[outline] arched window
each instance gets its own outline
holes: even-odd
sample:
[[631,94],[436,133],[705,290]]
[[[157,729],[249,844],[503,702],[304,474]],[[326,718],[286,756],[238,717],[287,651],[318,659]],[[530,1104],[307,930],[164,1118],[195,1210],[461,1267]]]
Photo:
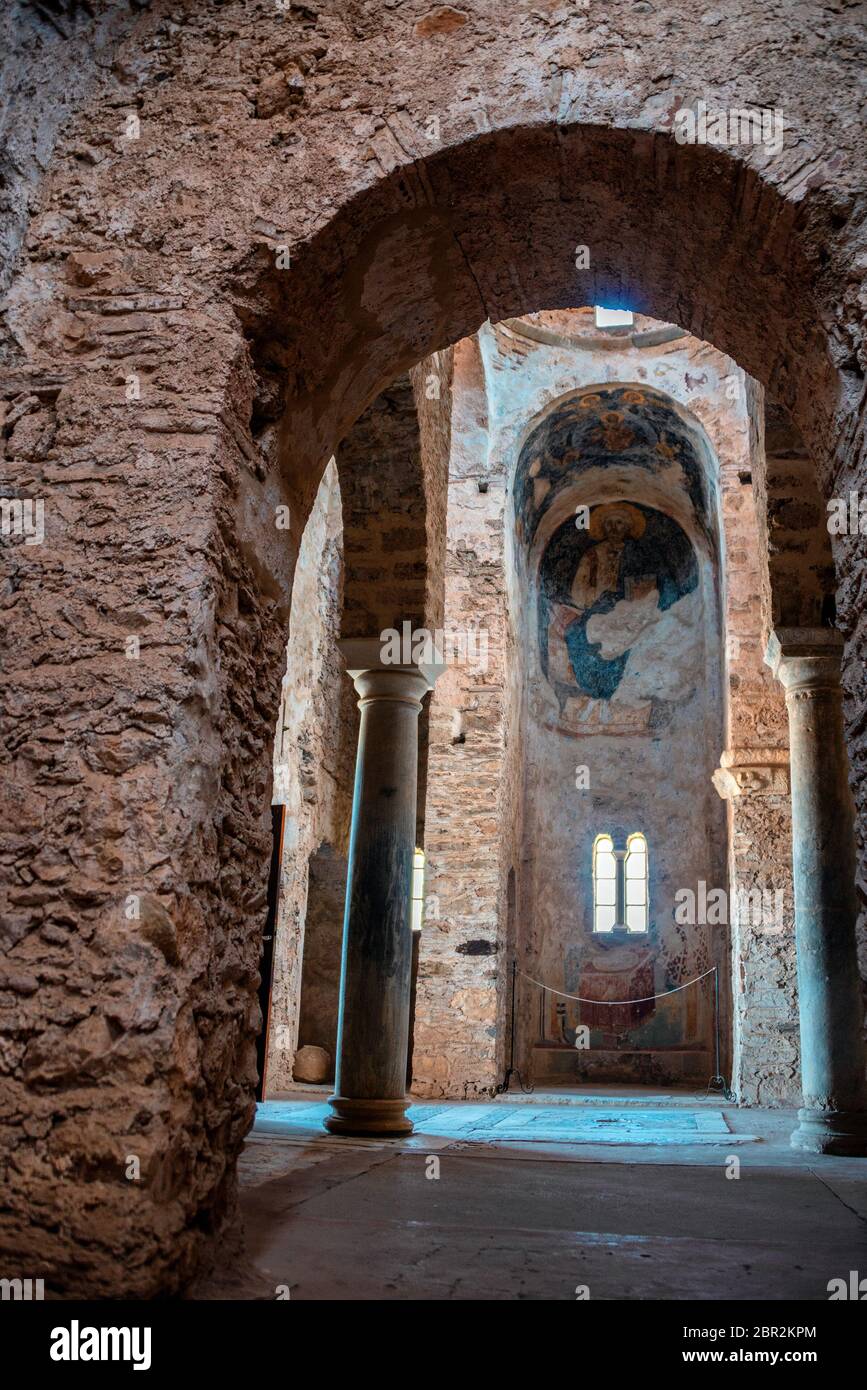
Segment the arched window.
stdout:
[[638,934],[647,932],[649,923],[648,850],[646,837],[637,831],[618,843],[611,834],[600,834],[595,838],[593,850],[593,931],[602,934],[618,930]]
[[634,833],[627,838],[624,869],[625,887],[625,924],[628,930],[635,932],[646,932],[648,928],[648,858],[646,837],[640,833]]
[[613,930],[616,925],[618,864],[615,856],[613,839],[611,835],[598,835],[594,844],[593,869],[594,897],[594,932],[607,932]]
[[413,858],[411,898],[411,930],[416,931],[421,931],[424,901],[425,855],[422,849],[416,848]]

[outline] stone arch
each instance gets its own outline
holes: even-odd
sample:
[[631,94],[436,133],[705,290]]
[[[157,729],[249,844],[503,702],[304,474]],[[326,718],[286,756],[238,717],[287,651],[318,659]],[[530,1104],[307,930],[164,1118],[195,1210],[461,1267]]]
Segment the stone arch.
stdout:
[[[287,110],[320,60],[309,14],[266,20],[235,5],[219,11],[238,43],[217,49],[209,10],[165,31],[153,67],[167,78],[138,92],[118,62],[115,93],[76,116],[55,161],[10,294],[7,453],[11,489],[42,488],[50,502],[45,556],[12,559],[9,683],[24,696],[12,713],[10,794],[26,842],[63,826],[40,861],[42,889],[11,875],[6,923],[20,958],[53,954],[87,1006],[58,1022],[44,991],[23,1034],[13,1036],[15,1105],[48,1129],[16,1173],[20,1201],[50,1195],[62,1167],[70,1194],[117,1170],[135,1127],[146,1179],[135,1199],[107,1205],[82,1271],[74,1233],[47,1234],[46,1255],[62,1287],[115,1293],[119,1255],[132,1293],[179,1285],[192,1274],[207,1237],[232,1217],[234,1157],[251,1120],[258,928],[267,871],[267,765],[297,545],[325,463],[365,407],[399,374],[493,318],[619,296],[711,339],[793,410],[827,495],[861,474],[863,365],[855,259],[863,233],[855,218],[859,152],[844,175],[837,152],[857,132],[847,84],[828,72],[826,102],[809,74],[789,88],[797,137],[776,162],[673,142],[669,115],[694,89],[726,103],[689,26],[680,31],[682,81],[662,88],[652,75],[670,71],[670,33],[647,43],[635,82],[581,75],[586,35],[563,26],[546,73],[538,74],[537,28],[484,6],[452,35],[427,31],[399,6],[375,27],[339,16],[333,45],[360,92],[365,70],[390,71],[386,120],[363,124],[371,158],[335,160],[331,102],[305,95],[308,134],[287,186]],[[108,1115],[105,1094],[115,1088],[121,1118],[82,1141],[58,1090],[74,1078],[84,1107]],[[105,132],[120,99],[134,101],[144,128],[137,159]],[[503,39],[480,57],[469,102],[462,44],[502,27]],[[865,618],[849,628],[848,681],[854,699]],[[75,137],[102,129],[105,158],[80,161]],[[145,904],[132,938],[120,905],[134,884]],[[280,42],[287,31],[304,73],[291,91]],[[431,110],[445,112],[443,142],[432,154],[423,132]],[[292,531],[274,535],[274,507],[290,504]],[[146,662],[125,659],[124,639],[143,635]],[[591,272],[575,273],[574,247],[591,246]],[[139,21],[136,44],[164,24],[158,13]],[[206,148],[192,160],[187,130],[207,130]],[[132,1008],[130,982],[145,974],[149,987]],[[275,268],[283,245],[293,248],[293,272]],[[107,961],[115,973],[112,987],[97,987]],[[47,741],[27,734],[31,725],[59,733]],[[867,784],[858,764],[862,815]]]
[[[496,130],[392,169],[389,177],[356,195],[326,226],[298,248],[298,276],[280,278],[267,244],[253,249],[233,270],[236,301],[256,364],[277,320],[293,346],[279,370],[301,380],[321,406],[313,423],[317,432],[327,426],[329,397],[333,431],[339,435],[384,383],[431,351],[470,336],[485,319],[500,321],[542,307],[571,307],[617,296],[638,310],[677,323],[718,347],[784,402],[814,445],[818,469],[826,478],[836,465],[826,437],[835,410],[854,402],[860,378],[852,359],[835,378],[833,345],[823,331],[825,276],[816,275],[815,261],[828,265],[840,240],[839,217],[786,196],[755,168],[724,151],[676,145],[667,132],[539,123]],[[593,211],[579,214],[585,226],[592,219],[592,271],[576,272],[571,247],[577,209],[561,196],[566,168],[577,187],[593,187]],[[330,349],[307,353],[299,332],[315,304],[325,307],[324,338]],[[289,454],[292,469],[323,453],[322,434],[307,441],[296,429]],[[341,345],[361,364],[350,374],[341,361]],[[334,269],[351,256],[354,274],[336,278]],[[396,299],[390,287],[406,271],[405,293]],[[660,185],[673,189],[663,204],[655,194]],[[737,294],[719,288],[738,276]],[[523,170],[519,181],[505,177],[514,167]]]

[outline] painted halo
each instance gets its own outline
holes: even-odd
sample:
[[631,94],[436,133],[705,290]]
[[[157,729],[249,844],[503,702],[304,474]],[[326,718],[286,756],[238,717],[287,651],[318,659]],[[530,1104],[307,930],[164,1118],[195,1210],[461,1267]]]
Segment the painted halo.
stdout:
[[594,539],[600,539],[604,533],[604,523],[609,517],[616,516],[624,517],[629,523],[629,536],[635,540],[642,535],[646,526],[646,519],[639,509],[630,503],[621,502],[606,504],[599,504],[592,509],[588,530],[590,536]]

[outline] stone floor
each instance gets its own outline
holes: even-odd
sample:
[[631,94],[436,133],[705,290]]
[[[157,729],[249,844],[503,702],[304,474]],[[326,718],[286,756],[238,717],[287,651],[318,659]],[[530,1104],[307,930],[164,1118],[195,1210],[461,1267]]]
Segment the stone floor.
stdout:
[[739,1110],[712,1096],[645,1092],[624,1087],[504,1097],[489,1103],[427,1102],[413,1109],[417,1132],[402,1140],[363,1140],[329,1137],[321,1128],[325,1093],[312,1088],[265,1103],[241,1160],[246,1252],[198,1292],[201,1298],[274,1298],[279,1288],[295,1299],[642,1299],[827,1299],[828,1280],[867,1270],[867,1161],[802,1155],[787,1148],[794,1112]]

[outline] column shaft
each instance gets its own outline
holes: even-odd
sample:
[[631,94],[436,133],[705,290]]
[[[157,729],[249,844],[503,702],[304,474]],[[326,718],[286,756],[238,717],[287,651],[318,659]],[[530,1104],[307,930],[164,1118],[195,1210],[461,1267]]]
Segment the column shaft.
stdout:
[[785,687],[789,718],[792,801],[793,860],[803,1100],[799,1126],[792,1137],[792,1146],[812,1151],[851,1154],[867,1153],[867,1095],[862,1027],[863,1013],[855,938],[856,908],[853,810],[844,737],[839,671],[842,640],[834,631],[783,629],[773,634],[767,658]]
[[419,711],[430,681],[418,667],[375,667],[369,656],[367,668],[350,670],[358,690],[361,715],[350,840],[343,943],[335,1089],[326,1128],[335,1133],[410,1133],[411,1121],[405,1116],[407,1055],[412,946],[410,916],[412,864],[415,845]]

